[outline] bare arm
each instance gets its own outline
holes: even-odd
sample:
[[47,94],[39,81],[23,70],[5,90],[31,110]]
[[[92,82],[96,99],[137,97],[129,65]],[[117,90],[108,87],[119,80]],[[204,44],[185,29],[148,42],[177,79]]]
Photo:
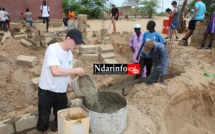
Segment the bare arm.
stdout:
[[196,18],[197,10],[198,12],[198,7],[196,7],[194,13],[193,17],[192,18],[192,19]]
[[81,68],[67,69],[59,68],[56,66],[51,66],[50,69],[53,76],[61,76],[74,75],[83,76],[84,74],[84,70]]
[[141,47],[136,58],[138,61],[139,57],[139,56],[143,46],[144,46],[144,43],[142,43]]

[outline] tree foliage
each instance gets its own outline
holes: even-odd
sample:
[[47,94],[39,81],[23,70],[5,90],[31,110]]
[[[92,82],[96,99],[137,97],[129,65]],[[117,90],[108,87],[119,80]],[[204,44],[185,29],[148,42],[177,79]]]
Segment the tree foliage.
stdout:
[[149,17],[150,19],[153,15],[154,14],[156,13],[156,9],[159,8],[159,0],[144,0],[139,4],[144,6],[142,7],[140,7],[139,10],[141,12],[145,12]]
[[67,8],[68,9],[72,8],[76,15],[77,14],[87,14],[88,16],[88,18],[99,18],[101,16],[103,7],[103,5],[105,9],[106,8],[105,3],[109,0],[62,0],[63,6],[64,13],[65,12]]

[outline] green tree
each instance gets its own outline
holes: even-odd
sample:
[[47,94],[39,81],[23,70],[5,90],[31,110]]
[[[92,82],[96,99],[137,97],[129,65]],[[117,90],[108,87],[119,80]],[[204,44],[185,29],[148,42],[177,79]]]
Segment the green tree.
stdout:
[[149,17],[150,19],[153,15],[154,14],[156,13],[156,9],[159,8],[159,1],[157,0],[144,0],[144,1],[139,4],[144,6],[142,7],[140,7],[139,10],[141,12],[145,12]]
[[139,13],[139,9],[138,11],[139,7],[139,6],[142,0],[124,0],[123,5],[124,6],[130,6],[134,7],[136,14],[136,15],[140,15],[137,13]]

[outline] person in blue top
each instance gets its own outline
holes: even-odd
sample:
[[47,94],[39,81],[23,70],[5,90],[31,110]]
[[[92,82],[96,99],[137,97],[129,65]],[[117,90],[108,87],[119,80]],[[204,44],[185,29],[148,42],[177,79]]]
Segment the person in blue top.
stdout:
[[146,27],[148,31],[144,33],[142,41],[142,45],[140,49],[136,58],[137,59],[138,59],[140,55],[139,65],[140,63],[140,75],[141,77],[143,73],[143,69],[146,65],[146,71],[147,69],[146,75],[149,76],[151,72],[152,64],[153,62],[149,54],[145,56],[144,57],[142,52],[144,48],[144,44],[148,41],[152,40],[156,42],[158,42],[162,44],[166,45],[166,42],[165,41],[159,33],[155,31],[155,27],[156,25],[155,21],[150,21],[147,23],[147,27]]
[[190,19],[188,30],[186,34],[182,40],[179,41],[182,42],[187,42],[188,38],[192,35],[193,31],[194,29],[195,31],[196,22],[204,19],[204,17],[203,17],[206,12],[206,7],[204,3],[203,4],[202,0],[197,0],[195,4],[195,7],[191,20]]

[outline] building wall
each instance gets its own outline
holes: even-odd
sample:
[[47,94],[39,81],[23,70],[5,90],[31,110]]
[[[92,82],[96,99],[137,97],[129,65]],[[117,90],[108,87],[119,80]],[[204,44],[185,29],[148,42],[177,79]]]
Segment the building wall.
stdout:
[[[33,15],[33,18],[34,20],[38,20],[38,17],[41,16],[40,6],[42,5],[42,1],[44,0],[0,0],[0,7],[4,7],[8,13],[9,13],[12,20],[12,21],[17,20],[23,20],[23,17],[20,12],[26,12],[26,8],[29,8]],[[63,15],[62,0],[46,0],[47,2],[47,4],[50,8],[50,19],[62,19]]]

